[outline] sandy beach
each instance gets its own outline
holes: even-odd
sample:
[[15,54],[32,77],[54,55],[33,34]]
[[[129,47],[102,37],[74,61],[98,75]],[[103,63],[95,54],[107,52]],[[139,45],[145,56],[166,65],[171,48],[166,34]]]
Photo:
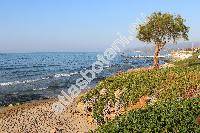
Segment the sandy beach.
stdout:
[[90,129],[95,129],[96,125],[88,123],[87,118],[87,116],[78,111],[77,107],[74,103],[70,106],[63,112],[59,114],[55,114],[55,113],[51,108],[51,106],[55,100],[51,99],[52,100],[35,101],[17,106],[2,108],[0,110],[0,133],[55,133],[59,132],[66,133],[74,132],[72,133],[79,132],[86,132]]

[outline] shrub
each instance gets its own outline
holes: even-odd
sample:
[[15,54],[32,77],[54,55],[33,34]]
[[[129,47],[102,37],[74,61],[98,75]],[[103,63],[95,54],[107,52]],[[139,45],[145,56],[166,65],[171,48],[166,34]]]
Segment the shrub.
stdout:
[[161,132],[165,133],[172,132],[176,132],[186,133],[191,132],[196,133],[200,132],[200,126],[196,121],[200,114],[200,98],[196,98],[196,99],[185,100],[179,101],[172,101],[164,102],[160,104],[152,106],[149,106],[145,109],[140,109],[135,111],[131,111],[127,114],[120,116],[109,122],[99,127],[95,132],[104,133],[108,133],[125,132],[129,133],[130,132],[146,133],[155,132]]
[[[96,98],[96,102],[94,104],[93,117],[96,119],[100,119],[101,122],[103,117],[102,115],[103,109],[109,100],[113,101],[113,103],[115,103],[115,99],[114,92],[119,89],[124,91],[123,92],[120,98],[120,99],[124,105],[125,106],[131,103],[134,103],[138,101],[140,97],[144,96],[145,95],[152,96],[156,97],[158,102],[161,102],[169,100],[176,100],[177,98],[181,98],[186,93],[187,89],[192,88],[200,88],[200,66],[198,65],[193,65],[195,66],[187,67],[178,67],[166,69],[146,71],[131,72],[122,74],[120,76],[116,76],[110,77],[99,83],[95,89],[93,89],[87,93],[82,97],[82,100],[85,101],[89,100],[95,97]],[[104,88],[108,89],[106,95],[100,95],[100,90]]]

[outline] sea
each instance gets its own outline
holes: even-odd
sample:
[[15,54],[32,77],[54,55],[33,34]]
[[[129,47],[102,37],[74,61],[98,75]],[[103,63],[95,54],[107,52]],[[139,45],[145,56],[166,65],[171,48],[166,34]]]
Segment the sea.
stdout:
[[[39,100],[43,99],[56,98],[60,94],[61,90],[69,88],[72,85],[76,83],[77,78],[81,77],[80,72],[91,69],[91,65],[97,60],[97,55],[104,53],[90,52],[50,52],[48,53],[12,53],[0,54],[0,106],[6,106],[11,104],[22,103],[34,100]],[[131,58],[132,56],[128,54],[119,54],[107,65],[105,65],[103,71],[97,75],[95,79],[88,85],[88,88],[93,87],[100,81],[107,77],[112,75],[119,71],[127,71],[128,69],[149,66],[152,64],[152,58]]]

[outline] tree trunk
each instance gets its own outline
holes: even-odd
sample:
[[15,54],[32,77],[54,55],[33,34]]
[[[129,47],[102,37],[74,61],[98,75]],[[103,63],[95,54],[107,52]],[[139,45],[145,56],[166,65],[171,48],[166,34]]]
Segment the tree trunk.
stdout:
[[154,60],[154,68],[158,69],[159,67],[159,59],[158,55],[159,57],[160,48],[158,44],[157,43],[155,47]]

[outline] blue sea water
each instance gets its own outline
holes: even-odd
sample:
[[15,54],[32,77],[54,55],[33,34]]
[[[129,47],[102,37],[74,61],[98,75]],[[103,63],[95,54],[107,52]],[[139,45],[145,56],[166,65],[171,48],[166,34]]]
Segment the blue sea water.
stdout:
[[[90,52],[86,53],[79,52],[75,53],[71,52],[62,52],[60,53],[18,53],[0,54],[0,106],[18,102],[25,102],[33,100],[43,99],[55,97],[59,94],[62,89],[69,88],[73,83],[74,85],[77,78],[81,77],[79,72],[87,69],[91,69],[91,64],[97,60],[97,55],[102,53],[94,53]],[[129,58],[126,56],[118,55],[109,65],[105,66],[103,71],[99,74],[98,74],[96,79],[92,81],[88,87],[95,86],[98,82],[106,77],[110,76],[119,71],[125,71],[131,68],[135,68],[143,66],[148,66],[152,64],[152,59],[141,59]]]

